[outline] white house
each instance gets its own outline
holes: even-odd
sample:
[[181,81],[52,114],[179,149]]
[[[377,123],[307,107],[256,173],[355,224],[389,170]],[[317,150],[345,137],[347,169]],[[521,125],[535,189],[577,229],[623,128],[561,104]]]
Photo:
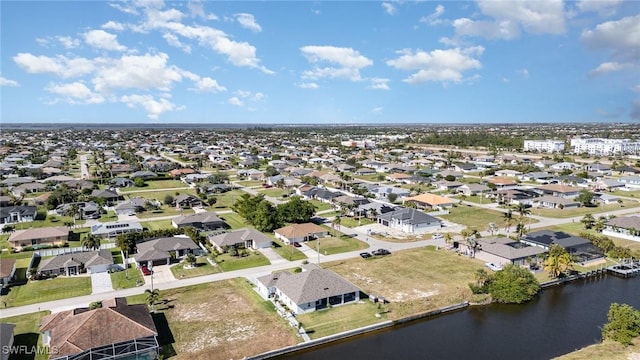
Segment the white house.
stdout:
[[415,209],[409,208],[402,208],[400,209],[382,214],[377,217],[377,222],[385,226],[408,233],[417,234],[423,233],[439,229],[442,225],[441,220]]

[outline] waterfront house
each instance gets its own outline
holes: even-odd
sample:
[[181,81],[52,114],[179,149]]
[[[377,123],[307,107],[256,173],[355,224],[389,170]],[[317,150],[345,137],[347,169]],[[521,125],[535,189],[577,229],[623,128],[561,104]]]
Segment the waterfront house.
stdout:
[[255,250],[265,248],[271,248],[272,242],[270,238],[264,234],[252,228],[244,228],[246,229],[241,229],[230,232],[219,234],[210,234],[208,237],[209,242],[216,247],[221,253],[224,247],[229,246],[235,246],[241,248],[251,249]]
[[584,238],[559,231],[545,230],[539,230],[525,235],[520,241],[531,246],[535,246],[540,247],[548,251],[551,245],[556,244],[562,246],[571,255],[575,257],[577,262],[584,264],[597,262],[604,259],[603,251],[588,240]]
[[173,258],[178,259],[185,257],[187,254],[192,253],[199,255],[203,253],[202,249],[188,237],[184,236],[176,236],[172,237],[160,238],[139,243],[136,245],[137,251],[134,258],[138,267],[152,265],[166,265],[170,264]]
[[377,223],[406,233],[415,234],[419,234],[439,229],[442,227],[442,221],[419,210],[410,208],[401,208],[377,216]]
[[172,219],[172,225],[174,228],[189,227],[193,227],[199,230],[207,231],[211,230],[224,229],[229,228],[229,226],[213,212],[203,212],[199,213],[191,214],[179,216]]
[[113,258],[110,250],[106,249],[102,249],[98,251],[86,251],[71,253],[61,254],[41,261],[39,265],[38,271],[43,274],[48,275],[73,276],[84,272],[93,273],[99,273],[108,271],[113,265]]
[[476,240],[476,247],[475,249],[469,244],[463,241],[455,243],[454,246],[458,245],[458,250],[463,253],[475,252],[475,258],[500,266],[508,264],[512,264],[521,266],[525,265],[533,259],[539,257],[548,251],[541,247],[533,246],[504,237],[497,237],[495,238],[480,238]]
[[301,224],[293,224],[273,230],[276,238],[281,240],[287,245],[292,243],[305,241],[328,236],[328,229],[312,223],[303,223]]
[[628,216],[616,217],[608,220],[605,224],[605,229],[603,229],[603,235],[607,235],[615,237],[622,238],[629,240],[636,241],[640,242],[640,216],[634,215]]
[[159,352],[159,347],[157,339],[158,333],[146,304],[128,305],[125,298],[117,298],[102,301],[102,307],[96,309],[82,308],[51,314],[43,317],[40,322],[40,329],[43,345],[56,350],[50,354],[49,360],[90,359],[110,359],[114,360],[135,359],[156,359]]
[[40,245],[45,245],[49,246],[56,245],[63,245],[68,241],[69,233],[69,229],[63,225],[58,227],[49,227],[33,228],[22,230],[15,230],[10,236],[8,240],[12,247],[19,249],[26,246],[31,246],[36,247]]
[[280,271],[257,278],[258,291],[264,296],[285,305],[295,314],[301,314],[324,309],[330,307],[359,302],[361,290],[350,282],[339,275],[329,270],[323,269],[314,264],[301,265],[302,272],[293,274],[285,271]]

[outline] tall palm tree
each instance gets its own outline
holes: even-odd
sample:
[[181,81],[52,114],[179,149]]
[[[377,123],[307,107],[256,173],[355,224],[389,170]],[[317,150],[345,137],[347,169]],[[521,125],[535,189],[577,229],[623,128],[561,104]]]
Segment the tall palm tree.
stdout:
[[573,268],[573,259],[570,254],[566,252],[566,250],[561,247],[557,245],[552,245],[552,249],[551,247],[547,258],[544,262],[544,268],[549,271],[554,278],[558,278],[568,270]]
[[511,210],[508,210],[507,212],[503,214],[503,219],[505,223],[505,231],[507,231],[508,232],[512,222],[513,222],[513,214]]
[[146,291],[145,289],[146,299],[146,303],[152,308],[152,312],[155,312],[155,305],[158,301],[160,296],[160,293],[158,289],[154,289],[154,290],[147,289]]
[[81,240],[81,245],[88,250],[98,250],[100,247],[100,238],[97,236],[89,233],[88,235]]

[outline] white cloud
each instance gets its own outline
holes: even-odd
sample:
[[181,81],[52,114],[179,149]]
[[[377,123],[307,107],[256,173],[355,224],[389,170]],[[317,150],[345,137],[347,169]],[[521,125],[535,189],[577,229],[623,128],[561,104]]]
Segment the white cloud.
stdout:
[[511,1],[479,0],[478,5],[482,14],[490,19],[473,20],[468,18],[461,18],[454,20],[453,24],[457,36],[477,36],[492,39],[513,39],[519,36],[521,29],[531,34],[563,34],[566,28],[564,4],[562,0],[533,0]]
[[527,79],[529,78],[530,74],[528,70],[528,69],[524,68],[526,69],[522,69],[515,71],[519,74],[524,78]]
[[7,79],[3,77],[0,76],[0,86],[9,87],[16,87],[20,86],[18,82],[14,80]]
[[75,39],[70,37],[71,36],[56,36],[56,38],[65,48],[70,49],[79,47],[81,43],[79,39]]
[[72,104],[98,104],[104,102],[105,98],[101,95],[92,91],[86,85],[81,82],[72,82],[74,83],[56,84],[51,84],[44,89],[56,95],[62,96],[66,98],[57,99]]
[[101,26],[102,29],[112,30],[117,31],[121,31],[125,29],[125,26],[122,24],[118,22],[112,21],[108,21],[108,22],[102,25]]
[[100,49],[116,51],[122,51],[127,50],[125,46],[119,44],[117,39],[117,35],[111,34],[103,30],[90,30],[84,34],[84,39],[87,44],[93,47]]
[[369,79],[371,83],[367,88],[367,89],[378,90],[390,90],[390,88],[388,85],[389,79],[383,78],[371,78]]
[[623,18],[615,21],[610,21],[599,24],[593,30],[586,30],[582,32],[581,38],[587,46],[593,49],[602,49],[610,52],[609,61],[603,63],[591,71],[590,74],[597,75],[610,72],[636,68],[640,66],[640,24],[640,15]]
[[622,0],[581,0],[576,3],[576,7],[583,12],[595,12],[602,16],[611,16],[615,14],[618,8],[623,2]]
[[384,2],[381,4],[386,13],[390,15],[395,15],[397,12],[397,10],[395,6],[390,2]]
[[444,13],[445,12],[445,8],[443,5],[439,4],[440,5],[437,5],[433,13],[425,17],[424,16],[419,19],[419,22],[428,24],[429,25],[433,26],[441,24],[445,21],[444,20],[440,18]]
[[195,81],[195,86],[196,86],[194,90],[205,92],[223,92],[228,90],[223,86],[219,85],[217,81],[209,77],[205,77]]
[[133,95],[127,95],[120,97],[120,101],[131,108],[136,108],[140,105],[147,112],[147,116],[151,119],[157,120],[162,113],[166,112],[183,110],[185,107],[180,107],[170,101],[165,97],[156,100],[152,95],[139,95],[135,94]]
[[141,89],[155,89],[163,91],[169,91],[173,83],[181,81],[184,73],[177,67],[167,65],[168,55],[162,53],[157,54],[133,55],[127,55],[123,56],[119,59],[97,59],[100,65],[95,77],[92,79],[95,89],[100,92],[111,92],[117,89],[128,89],[132,88]]
[[113,2],[108,5],[118,10],[127,14],[133,15],[137,15],[139,13],[138,12],[134,4],[132,3],[117,2]]
[[327,67],[323,68],[317,67],[311,70],[304,72],[303,78],[314,80],[327,77],[330,78],[344,78],[353,81],[358,81],[362,80],[360,70],[365,67],[373,65],[373,61],[362,55],[357,51],[351,48],[345,48],[330,46],[305,46],[300,49],[309,62],[314,64],[322,62],[326,62],[332,64],[339,65],[339,67]]
[[414,51],[407,49],[397,52],[401,55],[396,59],[386,61],[387,65],[401,70],[416,71],[408,77],[402,81],[413,84],[428,82],[436,82],[447,83],[451,82],[458,83],[464,80],[463,73],[470,70],[482,68],[480,61],[475,58],[483,53],[484,48],[480,46],[475,47],[446,49],[447,50],[438,49],[428,52],[420,50]]
[[64,78],[68,78],[82,76],[90,73],[94,71],[95,67],[92,61],[85,58],[68,58],[65,56],[59,55],[55,57],[42,56],[38,56],[28,53],[19,53],[13,57],[14,62],[26,72],[35,74],[42,73],[51,73]]
[[166,33],[162,35],[164,36],[163,37],[167,42],[168,44],[177,48],[181,49],[187,53],[191,53],[191,48],[188,44],[183,44],[178,37],[171,33]]
[[256,22],[254,15],[246,13],[238,13],[240,14],[235,14],[235,17],[238,22],[241,26],[254,32],[261,32],[262,30],[261,26]]
[[319,87],[320,86],[316,83],[312,82],[306,82],[298,85],[298,87],[305,89],[318,89]]
[[235,106],[242,107],[244,106],[244,103],[237,97],[230,97],[227,102],[230,104]]
[[41,46],[44,47],[48,47],[50,42],[49,39],[45,38],[36,38],[36,43]]
[[372,113],[377,115],[382,114],[384,108],[382,107],[376,107],[371,110],[371,114]]

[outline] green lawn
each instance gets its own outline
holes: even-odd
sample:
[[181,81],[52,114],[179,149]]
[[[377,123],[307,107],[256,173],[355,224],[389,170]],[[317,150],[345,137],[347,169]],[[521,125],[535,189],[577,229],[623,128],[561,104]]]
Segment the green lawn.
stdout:
[[118,220],[118,216],[116,215],[115,211],[109,210],[106,214],[102,214],[98,221],[103,222],[113,222]]
[[[1,318],[0,322],[5,323],[15,324],[14,333],[14,339],[13,346],[19,347],[24,346],[31,350],[33,346],[42,347],[42,337],[39,330],[39,327],[42,317],[50,314],[50,311],[41,311],[39,312],[16,316],[11,317]],[[44,360],[48,359],[48,354],[44,351],[40,352],[36,351],[37,354],[22,354],[18,356],[14,355],[10,359],[33,360]]]
[[169,190],[147,191],[131,192],[127,193],[126,198],[130,199],[134,197],[140,197],[151,200],[157,200],[164,203],[164,199],[166,195],[170,195],[175,198],[178,194],[187,194],[197,196],[195,190],[191,189],[184,189],[182,190]]
[[220,268],[224,271],[231,271],[267,265],[271,264],[265,256],[258,252],[249,251],[249,255],[244,257],[234,257],[228,254],[222,254],[216,257],[216,262]]
[[34,281],[30,281],[23,285],[10,287],[8,294],[0,298],[6,302],[8,306],[19,306],[49,301],[80,296],[91,294],[91,279],[87,276],[77,276],[75,277],[60,277],[53,279]]
[[302,260],[308,258],[304,253],[293,246],[284,244],[281,240],[275,238],[274,234],[266,234],[271,238],[273,243],[273,247],[274,251],[280,255],[281,257],[290,261]]
[[[500,226],[503,221],[503,213],[498,211],[483,209],[467,205],[460,206],[456,206],[449,209],[450,213],[447,215],[438,216],[446,220],[459,224],[465,225],[471,230],[486,231],[489,223],[493,222]],[[532,223],[536,221],[531,219]]]
[[451,198],[475,203],[480,204],[484,204],[484,205],[493,203],[492,199],[488,199],[483,196],[478,195],[466,196],[456,195],[451,197]]
[[249,226],[249,225],[243,217],[234,212],[235,213],[230,213],[220,214],[219,217],[225,221],[231,228],[232,229],[238,229],[243,228]]
[[354,217],[349,217],[345,216],[341,218],[341,220],[340,225],[343,226],[351,228],[357,227],[362,225],[366,225],[374,223],[372,220],[364,217],[359,217],[361,218],[357,219]]
[[381,322],[387,320],[384,313],[379,319],[374,314],[381,313],[381,309],[378,309],[377,305],[370,301],[366,301],[363,303],[347,304],[305,314],[299,315],[295,318],[302,323],[302,325],[308,333],[311,338],[314,339],[346,331]]
[[240,190],[232,190],[215,196],[217,201],[213,206],[214,210],[230,209],[237,199],[247,192]]
[[247,187],[259,186],[264,183],[263,181],[259,180],[247,180],[243,181],[237,181],[237,185],[238,184],[242,186]]
[[124,194],[130,195],[140,191],[141,190],[156,190],[169,189],[180,188],[189,189],[188,185],[178,180],[145,180],[145,186],[143,187],[126,188],[121,190],[121,193]]
[[162,205],[159,209],[150,211],[146,211],[141,213],[136,214],[137,217],[141,219],[166,216],[174,216],[192,214],[196,212],[192,209],[180,210],[173,206],[169,205]]
[[561,209],[544,209],[542,208],[532,209],[533,214],[546,217],[559,218],[566,218],[590,214],[594,214],[603,213],[609,211],[618,210],[624,208],[631,208],[640,206],[640,205],[637,201],[623,200],[622,206],[618,204],[607,204],[603,206],[593,207],[585,207]]
[[145,283],[141,271],[130,265],[128,270],[116,272],[111,274],[111,279],[114,290],[136,287],[139,283],[141,285]]
[[308,200],[316,207],[316,211],[322,211],[329,210],[333,208],[332,205],[324,202],[319,201],[314,199],[315,200]]
[[[357,250],[365,249],[369,247],[368,244],[357,239],[346,235],[343,235],[339,237],[324,237],[319,239],[320,247],[320,254],[329,255]],[[318,245],[318,239],[305,242],[309,247],[316,250]]]
[[185,269],[183,262],[172,266],[169,268],[176,279],[188,278],[218,273],[222,270],[217,266],[212,266],[207,260],[205,256],[197,257],[197,267],[190,269]]
[[167,219],[168,220],[159,220],[155,221],[141,222],[142,227],[149,230],[156,230],[163,229],[172,228],[172,221]]
[[262,189],[258,190],[258,192],[270,197],[279,198],[283,197],[283,195],[287,195],[291,193],[291,191],[287,189],[271,188],[269,189]]

